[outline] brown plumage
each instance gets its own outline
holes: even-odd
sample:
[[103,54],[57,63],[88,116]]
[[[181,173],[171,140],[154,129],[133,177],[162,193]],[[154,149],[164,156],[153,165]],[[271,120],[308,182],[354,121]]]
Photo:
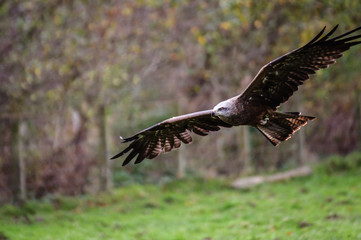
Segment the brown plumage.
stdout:
[[219,103],[211,110],[207,110],[179,116],[168,119],[144,130],[131,137],[122,139],[124,143],[130,142],[129,146],[116,155],[112,159],[128,154],[123,163],[124,166],[137,156],[135,163],[139,163],[146,159],[151,159],[163,152],[167,152],[180,147],[182,142],[187,144],[192,142],[191,132],[204,136],[210,132],[217,131],[222,127],[229,127],[243,125],[247,125],[255,127],[275,146],[289,138],[310,120],[314,120],[314,117],[300,115],[300,113],[282,113],[276,111],[279,105],[289,99],[301,84],[319,69],[328,67],[328,65],[335,63],[335,59],[341,57],[343,52],[355,45],[360,44],[361,35],[350,35],[361,29],[360,27],[334,38],[330,38],[338,26],[336,26],[322,38],[325,28],[313,39],[309,43],[274,60],[263,67],[242,94]]
[[191,131],[202,136],[206,136],[211,131],[216,131],[220,130],[220,127],[230,127],[233,126],[224,122],[217,117],[212,117],[212,110],[207,110],[179,116],[168,119],[142,131],[131,137],[123,139],[124,143],[129,142],[133,142],[121,152],[113,157],[111,158],[113,159],[117,158],[131,151],[122,164],[124,165],[128,164],[138,153],[138,155],[135,161],[136,164],[142,162],[145,158],[152,159],[157,156],[162,152],[167,152],[179,148],[182,142],[186,144],[192,142]]

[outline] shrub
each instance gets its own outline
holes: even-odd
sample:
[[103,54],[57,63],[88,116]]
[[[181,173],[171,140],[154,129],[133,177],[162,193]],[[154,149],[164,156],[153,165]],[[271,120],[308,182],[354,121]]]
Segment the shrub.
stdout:
[[321,168],[323,168],[328,174],[344,172],[351,171],[353,171],[361,169],[361,152],[354,152],[346,156],[334,155],[333,155],[325,159],[323,163]]

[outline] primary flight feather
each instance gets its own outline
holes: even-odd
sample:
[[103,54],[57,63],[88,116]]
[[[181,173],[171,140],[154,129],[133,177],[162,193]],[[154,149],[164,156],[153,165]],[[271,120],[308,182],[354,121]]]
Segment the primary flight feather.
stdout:
[[301,115],[297,112],[283,113],[276,111],[280,104],[288,100],[301,84],[319,69],[328,67],[328,65],[335,63],[335,59],[341,57],[343,52],[353,46],[361,43],[361,34],[351,35],[361,29],[360,27],[336,37],[330,38],[339,26],[337,25],[328,33],[322,37],[326,27],[307,44],[284,55],[263,66],[256,76],[242,94],[221,102],[212,109],[179,116],[168,119],[141,131],[133,136],[126,138],[121,138],[124,143],[130,142],[129,146],[110,159],[114,159],[127,154],[122,166],[127,164],[136,156],[135,165],[146,159],[153,159],[161,153],[170,151],[180,147],[182,142],[186,144],[192,142],[191,132],[205,137],[210,132],[219,130],[223,127],[246,125],[257,128],[275,147],[281,142],[286,140],[314,117]]

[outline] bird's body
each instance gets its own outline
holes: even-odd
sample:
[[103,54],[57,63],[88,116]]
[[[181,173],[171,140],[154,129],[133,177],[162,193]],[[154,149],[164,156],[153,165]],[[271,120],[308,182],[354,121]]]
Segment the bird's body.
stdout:
[[221,102],[213,108],[214,115],[219,117],[223,121],[233,126],[245,125],[254,126],[261,122],[265,114],[273,111],[266,106],[262,105],[256,106],[251,103],[244,101],[243,102],[238,100],[239,95]]
[[244,125],[255,127],[275,146],[288,138],[315,117],[305,116],[297,112],[283,113],[276,111],[280,104],[288,100],[298,88],[306,80],[319,69],[325,68],[334,63],[337,58],[341,57],[343,52],[355,45],[360,44],[361,35],[350,36],[355,32],[361,30],[360,27],[334,38],[330,38],[337,28],[337,26],[322,38],[325,28],[313,39],[309,43],[278,58],[262,67],[256,76],[243,93],[219,103],[212,109],[179,116],[168,119],[144,130],[128,138],[121,138],[125,142],[130,142],[129,146],[116,155],[112,159],[128,154],[123,163],[124,166],[137,156],[135,163],[141,163],[145,158],[151,159],[163,152],[167,152],[180,147],[181,143],[188,143],[192,142],[191,132],[203,136],[208,135],[209,132],[220,130],[220,127],[230,127]]

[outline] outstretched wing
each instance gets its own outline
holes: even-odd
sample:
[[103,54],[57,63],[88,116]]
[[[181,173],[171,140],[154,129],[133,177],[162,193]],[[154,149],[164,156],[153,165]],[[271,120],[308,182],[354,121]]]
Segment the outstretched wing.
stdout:
[[239,101],[244,101],[258,105],[265,105],[275,109],[282,103],[288,100],[293,93],[298,90],[298,86],[300,85],[319,69],[328,67],[328,65],[335,63],[335,59],[341,57],[343,52],[353,46],[361,43],[361,41],[353,41],[360,40],[361,35],[349,36],[353,33],[361,29],[360,27],[334,38],[330,38],[337,28],[338,24],[327,34],[321,38],[324,32],[326,27],[313,39],[309,43],[302,47],[288,53],[276,59],[263,67],[258,73],[254,79],[246,89],[239,97]]
[[123,143],[130,142],[130,145],[118,154],[110,159],[114,159],[122,156],[125,154],[129,154],[123,162],[123,166],[127,164],[136,156],[137,156],[135,164],[142,162],[146,158],[151,160],[163,152],[168,152],[174,149],[179,148],[182,142],[186,144],[192,142],[191,131],[202,136],[206,136],[209,132],[220,130],[220,127],[231,127],[231,125],[227,124],[217,117],[212,115],[212,110],[202,111],[179,116],[168,119],[144,130],[131,137],[123,139]]

